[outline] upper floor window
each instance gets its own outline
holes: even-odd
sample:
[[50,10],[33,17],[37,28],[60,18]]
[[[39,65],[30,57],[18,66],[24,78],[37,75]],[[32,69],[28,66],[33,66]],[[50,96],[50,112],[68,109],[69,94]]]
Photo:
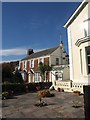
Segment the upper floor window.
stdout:
[[90,46],[88,47],[86,47],[86,51],[87,63],[87,73],[90,74]]
[[56,65],[59,65],[59,58],[56,58]]
[[26,63],[28,62],[24,61],[23,64],[23,68],[26,68]]
[[39,58],[39,63],[42,62],[43,64],[43,58]]
[[34,66],[34,60],[31,60],[31,68],[35,67]]
[[88,19],[83,22],[84,26],[84,31],[85,37],[90,35],[90,18]]

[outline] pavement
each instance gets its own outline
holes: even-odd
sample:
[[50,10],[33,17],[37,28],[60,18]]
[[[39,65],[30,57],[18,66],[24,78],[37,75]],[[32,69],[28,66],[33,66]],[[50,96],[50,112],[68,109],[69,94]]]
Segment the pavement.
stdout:
[[[50,92],[55,94],[55,96],[53,97],[42,98],[44,99],[42,100],[48,104],[48,106],[40,107],[34,106],[36,105],[34,104],[39,102],[37,95],[37,93],[28,93],[21,95],[14,96],[14,98],[12,99],[7,99],[2,101],[2,117],[5,118],[78,118],[82,119],[80,118],[85,118],[84,111],[84,102],[83,95],[77,96],[73,93],[63,92],[52,91]],[[78,105],[79,107],[77,108],[71,107],[74,105]]]

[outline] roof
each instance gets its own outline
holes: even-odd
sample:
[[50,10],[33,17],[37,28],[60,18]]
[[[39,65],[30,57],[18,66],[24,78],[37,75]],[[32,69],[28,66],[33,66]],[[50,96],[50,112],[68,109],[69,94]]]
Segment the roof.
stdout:
[[88,0],[83,0],[83,1],[73,14],[70,18],[66,23],[64,26],[65,28],[69,28],[68,27],[76,18],[79,14],[85,7],[88,3]]
[[21,61],[29,59],[37,58],[42,56],[49,55],[56,50],[59,46],[57,46],[55,47],[41,51],[34,53],[33,53],[30,55],[22,59]]

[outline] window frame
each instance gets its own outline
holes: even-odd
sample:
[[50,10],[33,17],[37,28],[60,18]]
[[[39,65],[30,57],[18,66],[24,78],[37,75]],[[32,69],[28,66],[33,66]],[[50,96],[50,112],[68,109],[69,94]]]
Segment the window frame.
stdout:
[[[89,71],[90,67],[90,63],[88,63],[88,57],[90,57],[90,52],[88,56],[88,52],[87,54],[88,50],[86,49],[90,48],[90,46],[87,47],[85,47],[86,57],[86,61],[87,71],[87,75],[90,75],[90,69]],[[89,60],[89,62],[90,62],[90,61]]]
[[34,68],[34,60],[31,60],[30,63],[30,67],[33,68]]
[[56,65],[59,65],[59,58],[56,58]]

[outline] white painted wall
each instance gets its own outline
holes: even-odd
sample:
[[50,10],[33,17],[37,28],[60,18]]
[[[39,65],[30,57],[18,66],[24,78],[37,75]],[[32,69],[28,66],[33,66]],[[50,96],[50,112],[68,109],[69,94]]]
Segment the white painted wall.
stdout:
[[[50,56],[51,61],[51,65],[56,65],[56,58],[59,58],[59,64],[68,64],[68,60],[65,56],[67,54],[62,52],[64,51],[59,48],[61,47],[58,47]],[[64,59],[63,61],[63,57],[65,57],[65,61]],[[66,60],[67,59],[67,62]]]
[[[88,79],[90,79],[89,75],[87,75],[86,62],[85,48],[86,46],[90,46],[90,42],[82,43],[79,47],[75,45],[76,41],[81,38],[85,37],[84,30],[83,21],[88,20],[86,19],[90,18],[90,1],[81,12],[72,23],[68,28],[68,38],[69,52],[70,68],[70,79],[74,81],[75,82],[84,82],[86,83]],[[80,49],[82,49],[83,65],[83,73],[81,76],[81,68],[80,53]]]

